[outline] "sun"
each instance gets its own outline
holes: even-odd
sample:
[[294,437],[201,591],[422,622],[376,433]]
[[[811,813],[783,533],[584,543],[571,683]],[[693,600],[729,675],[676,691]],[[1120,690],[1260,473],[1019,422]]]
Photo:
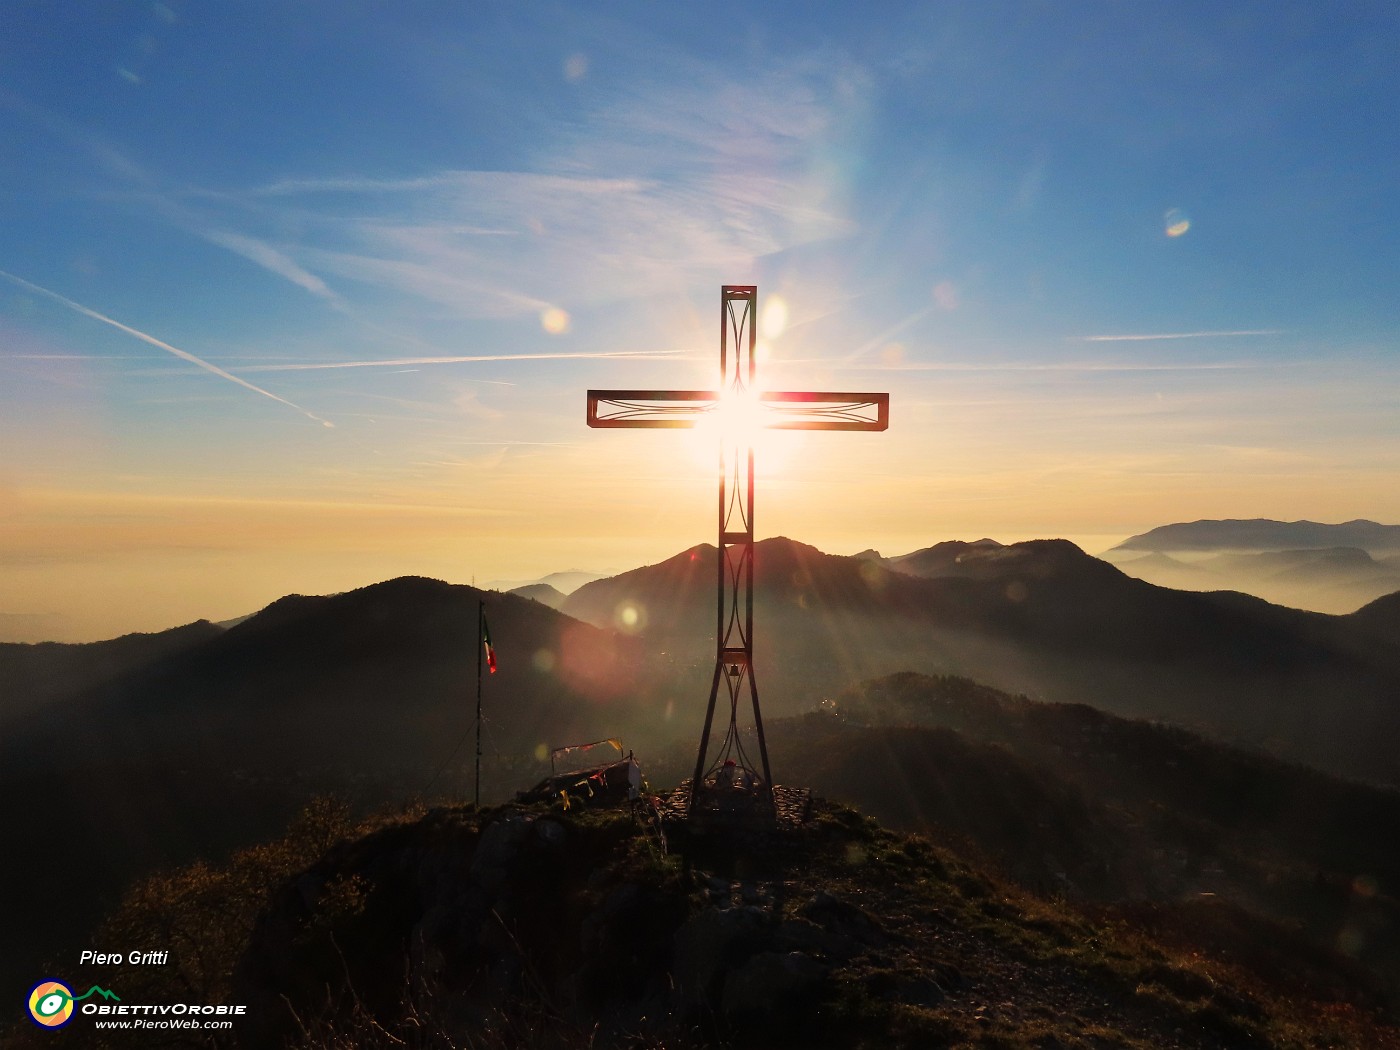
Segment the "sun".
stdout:
[[716,465],[718,453],[723,449],[728,463],[731,450],[753,448],[755,455],[755,473],[760,476],[769,476],[785,468],[802,439],[801,432],[771,430],[774,414],[772,408],[764,403],[762,389],[758,387],[728,389],[711,410],[705,413],[690,432],[689,444],[692,458],[699,464],[709,467]]
[[716,406],[706,415],[698,428],[710,431],[711,435],[719,439],[742,445],[753,443],[764,433],[766,410],[763,405],[760,392],[756,387],[733,389],[724,392]]

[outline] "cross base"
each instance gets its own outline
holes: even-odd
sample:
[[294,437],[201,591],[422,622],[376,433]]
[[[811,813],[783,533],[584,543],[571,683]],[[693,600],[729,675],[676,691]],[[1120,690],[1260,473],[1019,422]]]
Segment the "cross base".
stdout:
[[707,791],[692,799],[692,779],[686,778],[664,801],[661,808],[663,822],[670,825],[684,825],[697,832],[736,830],[760,832],[794,830],[804,825],[810,817],[811,793],[809,789],[779,785],[773,785],[770,802],[767,798],[754,800],[754,805],[711,806],[706,804],[712,792]]

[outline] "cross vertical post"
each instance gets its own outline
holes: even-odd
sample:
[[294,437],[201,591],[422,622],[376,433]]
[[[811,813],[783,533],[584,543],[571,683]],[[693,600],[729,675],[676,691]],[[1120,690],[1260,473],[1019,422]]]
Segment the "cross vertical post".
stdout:
[[[704,814],[723,818],[741,800],[767,821],[774,817],[773,784],[753,664],[754,532],[754,449],[752,436],[742,425],[721,428],[718,467],[718,520],[716,660],[688,804],[692,819]],[[721,291],[720,385],[715,391],[675,390],[588,390],[587,424],[599,428],[692,428],[709,412],[718,412],[725,423],[726,409],[739,408],[749,424],[756,415],[768,429],[883,431],[888,427],[889,393],[849,392],[765,392],[758,387],[756,369],[757,286],[724,285]],[[757,769],[746,752],[738,724],[738,712],[745,685],[751,702],[759,764]],[[712,763],[709,759],[714,718],[722,683],[729,703],[728,725]]]
[[[745,682],[751,702],[762,773],[756,785],[762,800],[772,806],[772,779],[753,664],[754,484],[754,451],[752,442],[733,432],[721,434],[719,452],[716,662],[692,784],[692,806],[703,791],[710,738],[721,682],[725,685],[729,703],[731,733],[721,745],[721,762],[733,759],[737,770],[751,769],[737,731],[738,709]],[[757,286],[725,285],[721,294],[721,398],[743,399],[754,391]]]

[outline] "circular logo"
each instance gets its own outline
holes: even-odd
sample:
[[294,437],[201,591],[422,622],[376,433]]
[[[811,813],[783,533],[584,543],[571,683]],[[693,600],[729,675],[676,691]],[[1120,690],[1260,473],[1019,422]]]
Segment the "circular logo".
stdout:
[[36,985],[29,994],[28,1001],[29,1012],[35,1023],[48,1028],[58,1028],[69,1022],[74,1014],[74,1000],[70,989],[59,981],[47,980]]

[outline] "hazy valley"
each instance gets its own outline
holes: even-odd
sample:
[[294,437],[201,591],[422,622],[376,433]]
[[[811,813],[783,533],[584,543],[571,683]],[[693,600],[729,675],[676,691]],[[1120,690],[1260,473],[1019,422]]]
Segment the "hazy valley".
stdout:
[[1130,575],[1165,587],[1196,591],[1233,590],[1252,594],[1276,604],[1329,613],[1346,614],[1400,589],[1400,528],[1361,520],[1335,525],[1307,521],[1285,522],[1258,520],[1203,521],[1163,526],[1127,540],[1101,555]]

